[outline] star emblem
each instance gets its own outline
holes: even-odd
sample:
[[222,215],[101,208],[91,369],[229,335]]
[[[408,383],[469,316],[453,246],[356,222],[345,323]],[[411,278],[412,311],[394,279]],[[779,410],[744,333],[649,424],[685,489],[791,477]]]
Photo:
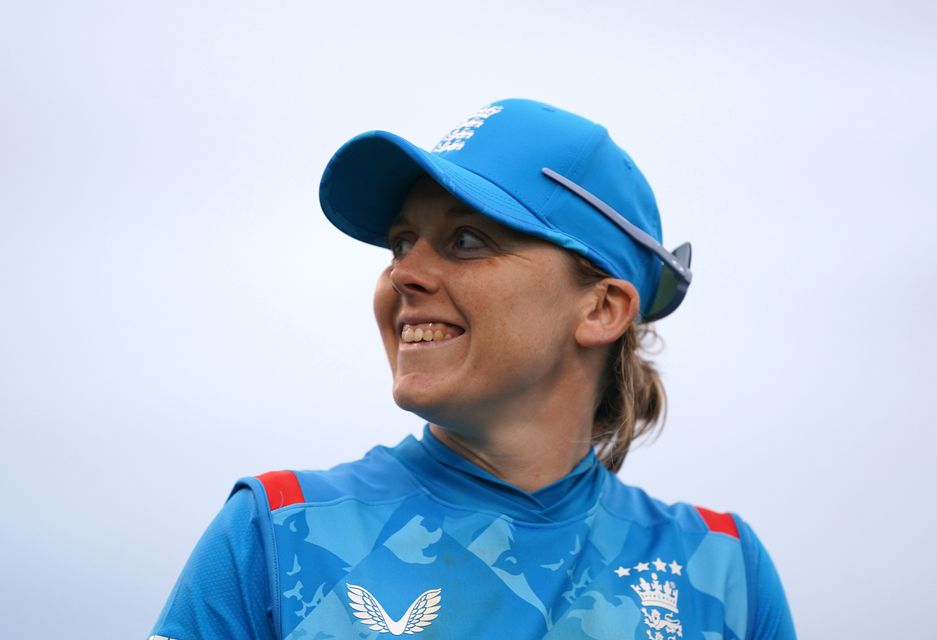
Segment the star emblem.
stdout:
[[677,561],[673,561],[669,564],[671,571],[674,575],[680,576],[683,567],[676,562]]
[[652,564],[654,565],[657,571],[661,572],[665,571],[666,566],[667,566],[665,562],[664,562],[658,557]]
[[615,572],[619,577],[622,577],[630,575],[630,569],[619,566]]
[[639,562],[634,568],[635,570],[639,572],[648,571],[649,569],[649,563],[643,562]]

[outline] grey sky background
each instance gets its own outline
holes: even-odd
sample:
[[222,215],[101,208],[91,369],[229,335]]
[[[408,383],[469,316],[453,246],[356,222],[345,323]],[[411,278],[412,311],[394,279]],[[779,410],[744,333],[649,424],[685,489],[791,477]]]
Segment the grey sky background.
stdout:
[[658,196],[668,248],[688,239],[694,244],[694,282],[683,308],[658,325],[666,347],[657,357],[671,401],[668,424],[657,442],[632,453],[621,476],[660,498],[738,512],[752,523],[779,566],[802,638],[928,637],[929,622],[907,626],[931,608],[937,527],[933,509],[937,262],[933,257],[937,131],[937,5],[925,2],[650,3],[620,2],[539,2],[355,2],[4,2],[0,11],[0,475],[6,496],[0,531],[0,624],[9,638],[145,638],[189,552],[237,478],[279,468],[325,468],[420,431],[422,422],[392,405],[388,370],[371,314],[371,288],[388,255],[344,237],[324,220],[317,202],[318,179],[333,150],[359,131],[383,127],[428,148],[469,112],[495,99],[529,96],[583,114],[605,125],[644,171]]

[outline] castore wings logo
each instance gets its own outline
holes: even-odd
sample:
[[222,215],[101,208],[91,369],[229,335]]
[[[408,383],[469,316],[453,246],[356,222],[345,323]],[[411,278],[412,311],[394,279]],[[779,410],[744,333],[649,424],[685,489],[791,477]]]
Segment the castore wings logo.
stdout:
[[399,620],[395,620],[390,617],[376,598],[366,589],[357,585],[347,584],[347,589],[349,604],[355,611],[354,615],[371,629],[383,633],[389,633],[394,636],[407,635],[421,632],[433,622],[438,616],[437,611],[442,607],[438,604],[441,599],[441,588],[430,589],[418,596]]

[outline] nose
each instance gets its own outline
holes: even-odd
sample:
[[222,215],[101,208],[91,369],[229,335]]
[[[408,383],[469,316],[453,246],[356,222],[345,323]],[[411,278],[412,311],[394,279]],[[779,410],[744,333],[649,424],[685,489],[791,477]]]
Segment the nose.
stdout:
[[419,237],[405,254],[395,260],[391,267],[389,276],[392,286],[397,293],[406,296],[413,296],[430,295],[438,290],[440,282],[440,266],[441,258],[436,252],[430,243]]

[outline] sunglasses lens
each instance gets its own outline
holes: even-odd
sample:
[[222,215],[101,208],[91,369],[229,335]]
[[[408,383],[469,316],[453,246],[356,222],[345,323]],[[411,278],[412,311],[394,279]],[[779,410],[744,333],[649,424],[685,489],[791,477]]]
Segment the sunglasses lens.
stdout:
[[[676,272],[666,266],[662,266],[658,289],[650,309],[644,318],[644,322],[651,322],[665,317],[677,309],[685,297],[689,284],[685,279],[679,278]],[[685,243],[674,250],[673,254],[684,268],[690,269],[691,249],[689,243]]]
[[645,322],[655,321],[664,317],[676,309],[679,304],[682,300],[682,296],[677,300],[679,293],[678,281],[671,270],[663,267],[661,271],[660,283],[654,300],[649,311],[644,318]]

